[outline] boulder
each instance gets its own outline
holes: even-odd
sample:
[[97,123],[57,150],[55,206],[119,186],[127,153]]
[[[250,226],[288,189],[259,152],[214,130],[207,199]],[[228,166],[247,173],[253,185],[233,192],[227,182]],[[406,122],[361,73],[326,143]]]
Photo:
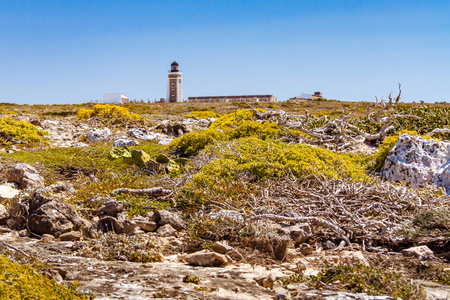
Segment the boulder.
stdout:
[[40,235],[45,234],[50,234],[56,237],[58,237],[64,233],[81,230],[82,228],[86,226],[86,222],[78,214],[74,206],[64,202],[53,200],[43,196],[36,192],[30,200],[28,225],[30,230],[35,233]]
[[97,142],[104,141],[108,139],[109,139],[112,134],[109,128],[104,127],[106,128],[101,129],[97,128],[93,129],[89,129],[86,134],[86,139],[92,142]]
[[8,179],[9,181],[18,183],[21,189],[32,189],[38,186],[44,186],[44,181],[43,177],[39,175],[36,169],[32,166],[28,164],[24,163],[17,163],[13,168],[9,174]]
[[100,207],[97,209],[92,211],[94,215],[105,215],[115,217],[117,217],[118,214],[123,211],[123,203],[119,201],[115,200],[111,198],[105,198],[104,200],[104,204]]
[[20,191],[8,185],[0,185],[0,199],[12,199],[17,196],[20,192]]
[[426,246],[415,246],[417,247],[412,247],[407,249],[403,249],[402,252],[403,255],[409,257],[416,257],[420,259],[418,260],[424,260],[429,259],[434,257],[434,255],[433,251]]
[[157,234],[162,237],[177,236],[177,230],[176,230],[169,224],[167,224],[162,226],[157,230]]
[[198,266],[209,267],[219,267],[227,265],[229,261],[225,255],[219,254],[214,252],[200,251],[201,252],[196,252],[185,257],[185,261],[189,264]]
[[165,210],[161,210],[156,212],[156,219],[159,224],[162,225],[170,224],[174,229],[178,230],[185,229],[186,225],[182,218],[176,214]]
[[0,204],[0,225],[5,225],[8,218],[9,218],[9,214],[8,211],[4,205]]
[[448,194],[450,194],[450,142],[437,141],[432,139],[428,140],[418,136],[413,136],[406,134],[402,134],[399,138],[396,144],[387,157],[382,172],[383,178],[392,181],[405,181],[413,187],[418,188],[433,184],[439,187],[443,187]]

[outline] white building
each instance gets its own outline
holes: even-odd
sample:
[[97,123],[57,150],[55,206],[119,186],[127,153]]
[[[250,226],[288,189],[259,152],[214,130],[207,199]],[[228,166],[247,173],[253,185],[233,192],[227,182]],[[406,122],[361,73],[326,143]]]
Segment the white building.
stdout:
[[126,95],[119,93],[104,93],[103,96],[103,103],[114,104],[122,104],[129,103],[129,99]]

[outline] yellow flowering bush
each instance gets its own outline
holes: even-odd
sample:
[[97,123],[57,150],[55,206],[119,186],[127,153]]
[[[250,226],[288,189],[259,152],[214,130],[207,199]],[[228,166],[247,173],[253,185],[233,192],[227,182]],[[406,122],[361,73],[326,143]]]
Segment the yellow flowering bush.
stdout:
[[186,115],[185,114],[185,118],[202,119],[214,118],[218,118],[221,116],[220,114],[209,111],[194,111],[190,113]]
[[252,136],[264,139],[277,137],[281,131],[281,127],[276,123],[268,121],[264,122],[258,122],[251,119],[254,117],[254,111],[241,109],[235,113],[231,113],[223,116],[214,122],[212,124],[208,129],[198,132],[193,132],[176,139],[170,144],[170,148],[178,152],[182,155],[187,156],[196,155],[198,152],[216,141],[227,141]]
[[13,263],[6,255],[0,255],[0,299],[72,299],[88,299],[88,297],[81,297],[73,290],[68,289],[61,285],[57,284],[52,280],[39,274],[29,266]]
[[50,134],[47,131],[39,130],[32,124],[22,121],[14,121],[10,117],[0,118],[0,144],[11,144],[13,140],[16,140],[33,143],[46,143],[45,137]]
[[97,104],[91,109],[80,109],[77,114],[78,120],[85,120],[92,117],[97,116],[103,119],[103,120],[107,120],[114,123],[118,122],[127,121],[137,121],[141,119],[139,115],[134,113],[130,113],[128,109],[124,107],[117,105],[101,104]]

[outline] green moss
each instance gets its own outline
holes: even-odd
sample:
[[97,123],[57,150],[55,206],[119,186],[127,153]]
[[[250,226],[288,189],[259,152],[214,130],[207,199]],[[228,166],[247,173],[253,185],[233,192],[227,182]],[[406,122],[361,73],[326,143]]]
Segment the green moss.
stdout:
[[48,132],[38,129],[33,125],[29,123],[22,121],[13,121],[10,117],[0,118],[0,143],[4,145],[11,144],[13,140],[17,140],[25,142],[34,143],[46,143],[45,137],[48,135]]
[[60,299],[89,299],[86,297],[78,296],[75,291],[68,289],[61,285],[57,284],[52,280],[39,274],[29,266],[14,264],[9,258],[4,255],[0,255],[0,298],[3,299]]

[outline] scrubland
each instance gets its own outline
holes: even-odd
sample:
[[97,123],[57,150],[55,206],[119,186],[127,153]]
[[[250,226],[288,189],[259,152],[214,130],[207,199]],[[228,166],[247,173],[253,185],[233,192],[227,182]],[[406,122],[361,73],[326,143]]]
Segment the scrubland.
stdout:
[[[316,101],[266,103],[190,103],[160,104],[132,103],[122,106],[85,104],[79,105],[30,105],[0,104],[1,180],[20,192],[12,197],[0,197],[5,210],[1,233],[0,255],[0,295],[6,299],[85,299],[102,297],[134,299],[137,294],[111,285],[90,286],[89,282],[97,279],[95,271],[87,276],[80,268],[68,275],[70,257],[80,258],[82,268],[104,261],[109,273],[120,276],[120,272],[105,262],[116,261],[132,271],[121,281],[123,286],[133,283],[133,275],[141,281],[145,270],[153,268],[161,279],[147,282],[144,297],[189,299],[321,299],[329,292],[337,299],[345,293],[375,295],[406,299],[436,299],[450,290],[450,198],[444,188],[431,185],[417,188],[400,181],[388,180],[381,175],[386,158],[402,133],[446,142],[450,136],[445,130],[426,136],[436,128],[444,129],[450,127],[450,104],[405,104],[389,97],[388,101],[377,103],[368,102]],[[41,203],[62,202],[75,208],[84,225],[60,234],[35,232],[30,226],[35,200]],[[11,179],[10,172],[19,162],[32,165],[44,182],[24,189]],[[252,274],[246,266],[265,268],[245,285],[238,285],[239,276],[232,272],[226,277],[212,275],[214,267],[226,270],[226,266]],[[219,264],[189,269],[191,253],[215,253],[228,259]],[[67,141],[81,143],[78,147],[65,147],[54,136],[67,134]],[[409,254],[403,250],[425,245],[430,252],[423,254]],[[93,139],[87,131],[108,128],[109,134]],[[158,137],[144,139],[131,132],[134,128]],[[162,222],[164,211],[174,215],[180,221]],[[63,218],[45,216],[55,229]],[[165,268],[170,264],[180,264],[180,275]],[[80,232],[68,241],[64,238],[68,232]],[[115,142],[120,138],[130,141],[126,146]],[[73,187],[60,191],[52,187],[65,185]],[[217,245],[225,245],[227,250],[220,252]],[[169,231],[162,230],[169,223]],[[253,296],[243,290],[252,290]]]

